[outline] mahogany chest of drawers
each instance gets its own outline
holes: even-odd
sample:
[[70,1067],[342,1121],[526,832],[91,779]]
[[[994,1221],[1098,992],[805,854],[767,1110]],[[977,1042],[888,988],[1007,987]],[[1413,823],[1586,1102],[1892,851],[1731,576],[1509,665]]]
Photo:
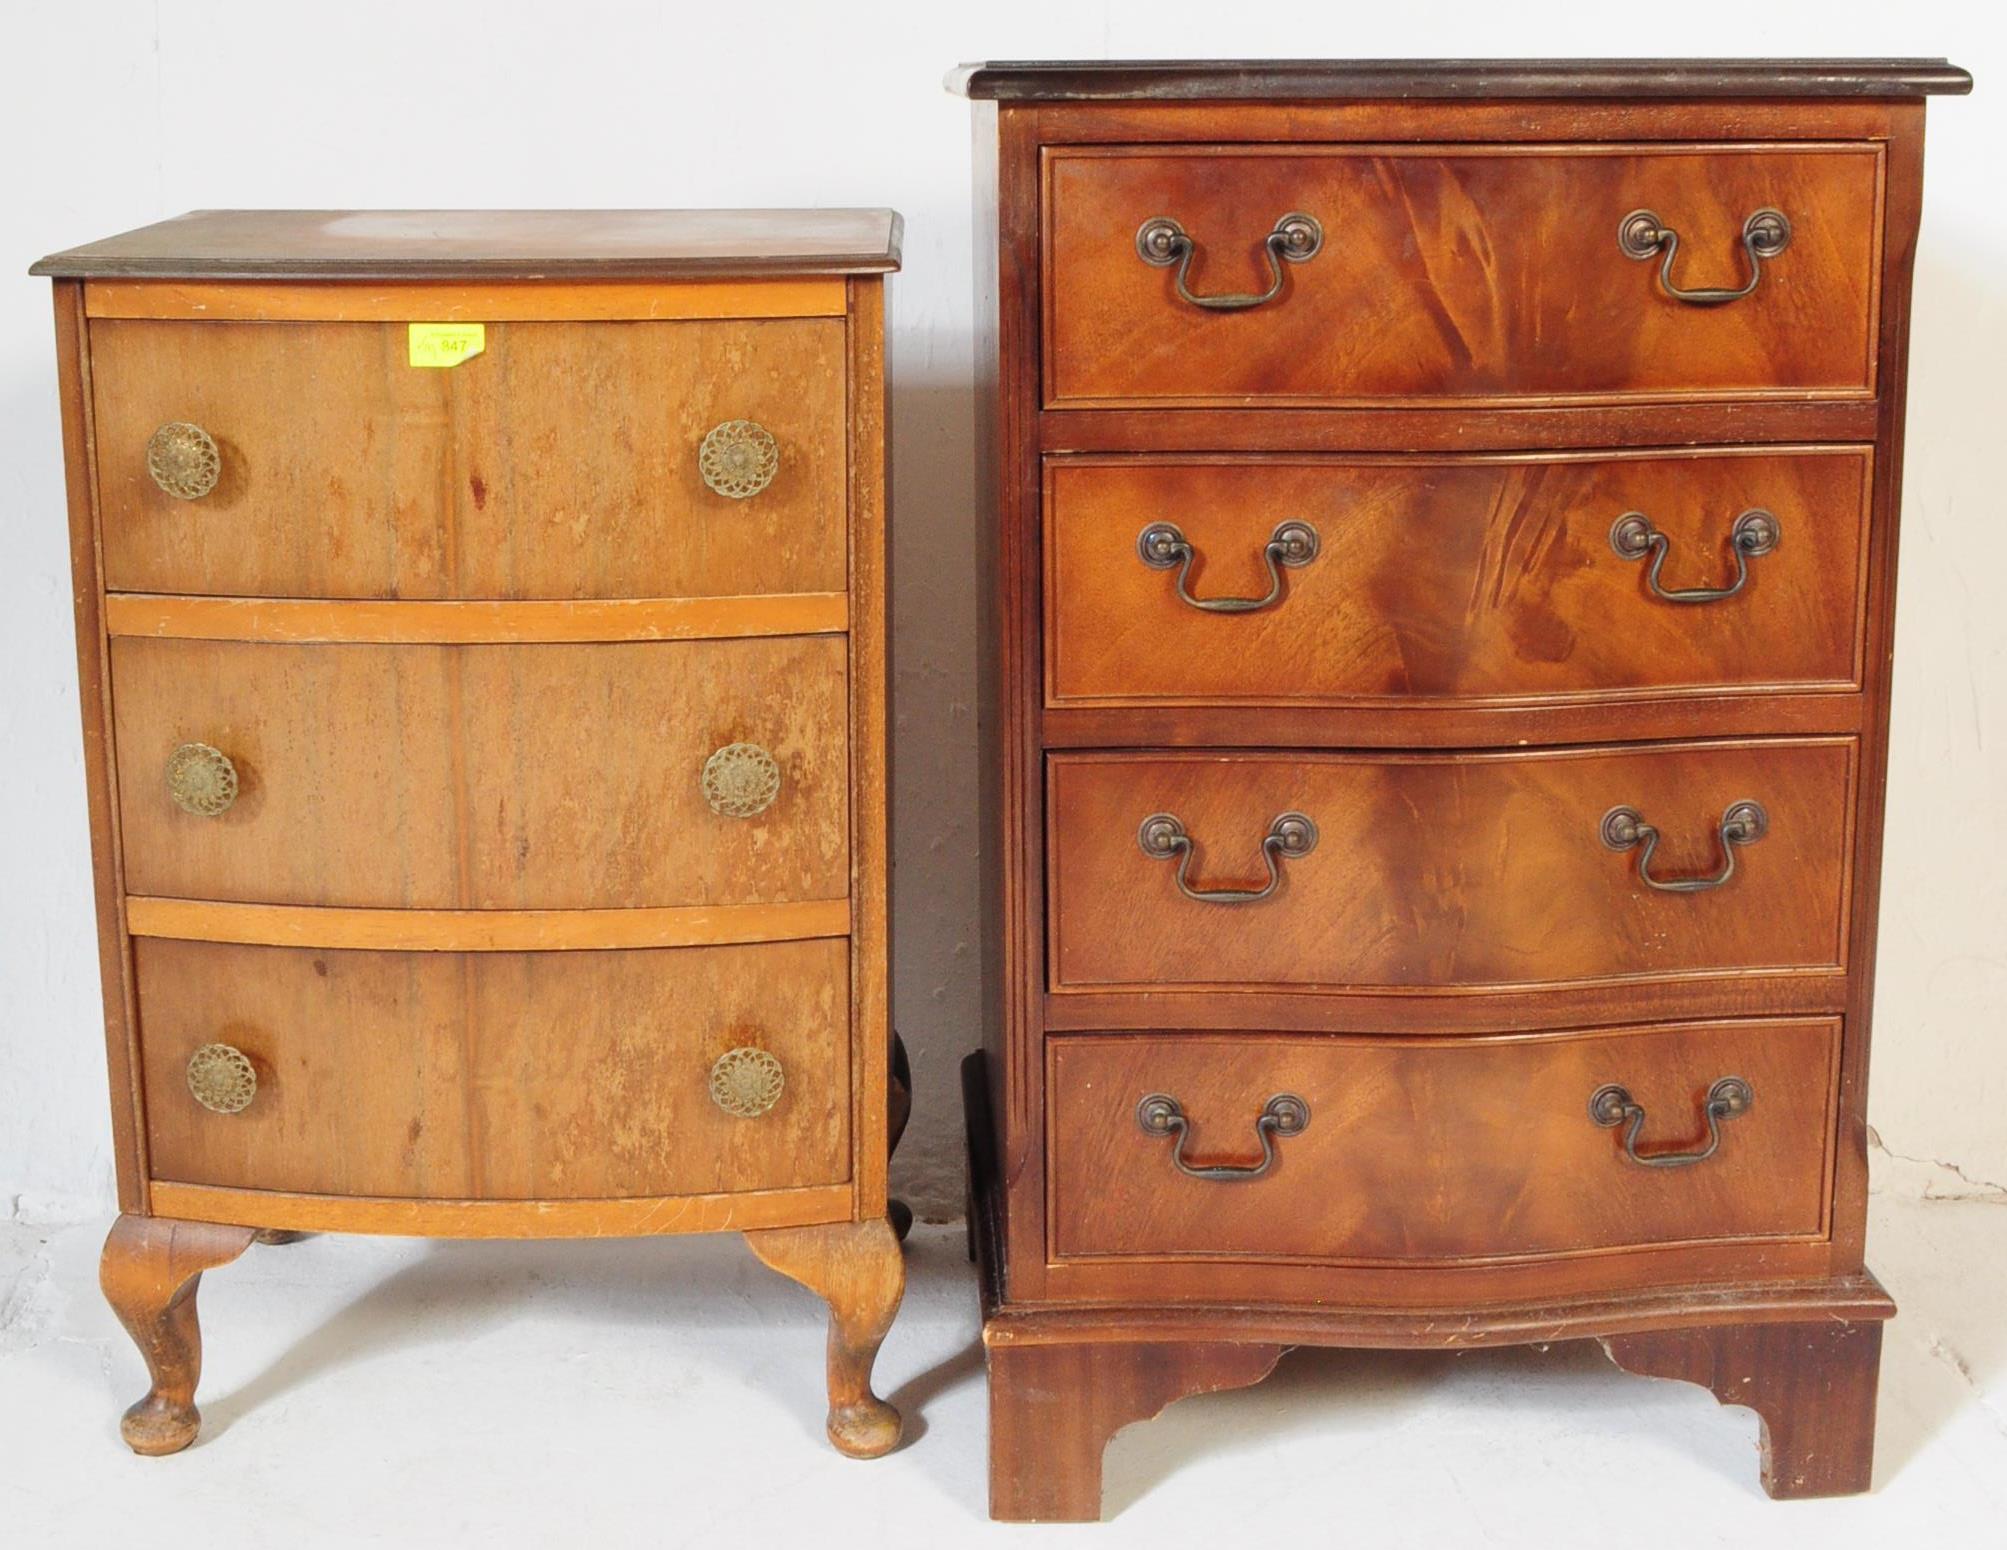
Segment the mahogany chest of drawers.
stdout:
[[1920,208],[1923,96],[1971,86],[1943,61],[1622,63],[976,65],[954,79],[977,104],[984,424],[986,1049],[965,1068],[991,1404],[991,1511],[1001,1519],[1095,1518],[1106,1437],[1186,1393],[1257,1383],[1291,1344],[1440,1347],[1598,1337],[1623,1367],[1703,1383],[1764,1418],[1766,1487],[1783,1497],[1867,1487],[1884,1293],[1864,1265],[1866,1099],[1910,276]]
[[175,1452],[196,1435],[197,1282],[262,1237],[317,1231],[496,1237],[742,1230],[756,1255],[830,1301],[830,1437],[859,1457],[891,1448],[900,1418],[870,1390],[870,1367],[904,1287],[885,1189],[889,1145],[904,1120],[887,1018],[885,275],[899,264],[900,220],[892,211],[636,212],[203,212],[52,257],[71,532],[120,1208],[103,1260],[104,1287],[154,1380],[122,1427],[137,1452]]

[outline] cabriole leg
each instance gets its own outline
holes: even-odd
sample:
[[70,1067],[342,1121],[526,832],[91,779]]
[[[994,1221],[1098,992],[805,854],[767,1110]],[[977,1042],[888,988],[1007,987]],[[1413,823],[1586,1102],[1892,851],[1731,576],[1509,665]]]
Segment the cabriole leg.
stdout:
[[197,1436],[201,1418],[193,1400],[201,1369],[201,1342],[196,1299],[202,1272],[234,1261],[255,1239],[254,1228],[121,1215],[110,1230],[101,1259],[101,1283],[105,1296],[146,1362],[151,1380],[149,1392],[123,1415],[120,1433],[133,1451],[145,1455],[169,1455],[188,1446]]
[[900,1413],[873,1392],[870,1373],[903,1295],[905,1270],[899,1243],[885,1219],[864,1222],[746,1232],[747,1245],[761,1261],[822,1297],[830,1308],[827,1350],[828,1435],[835,1448],[851,1457],[874,1458],[889,1452],[900,1441]]

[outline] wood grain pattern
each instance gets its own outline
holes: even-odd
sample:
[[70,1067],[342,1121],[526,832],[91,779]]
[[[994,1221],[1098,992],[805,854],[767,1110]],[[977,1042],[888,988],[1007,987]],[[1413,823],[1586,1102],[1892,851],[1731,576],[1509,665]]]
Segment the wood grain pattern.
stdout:
[[157,1456],[178,1452],[194,1441],[201,1423],[193,1396],[201,1375],[202,1347],[196,1299],[203,1271],[234,1262],[250,1245],[255,1234],[249,1229],[122,1213],[109,1233],[101,1258],[100,1283],[108,1302],[139,1350],[151,1379],[148,1393],[125,1412],[119,1430],[130,1449],[142,1455]]
[[514,911],[321,908],[131,896],[125,901],[126,929],[131,936],[241,944],[445,952],[563,951],[602,948],[704,946],[841,936],[851,932],[850,903],[842,899],[776,904]]
[[775,596],[534,602],[426,601],[376,601],[198,597],[119,593],[104,599],[108,634],[163,638],[300,643],[452,644],[726,639],[753,636],[841,633],[848,625],[848,595],[840,592]]
[[672,283],[604,282],[594,284],[423,282],[375,284],[350,280],[326,284],[251,281],[91,280],[84,282],[87,315],[92,318],[164,319],[261,322],[555,321],[559,320],[654,321],[681,319],[841,316],[846,312],[844,282],[836,277]]
[[1882,1332],[1881,1322],[1829,1321],[1740,1325],[1627,1334],[1604,1339],[1604,1349],[1619,1366],[1642,1375],[1687,1381],[1710,1389],[1723,1404],[1753,1408],[1760,1420],[1761,1479],[1772,1498],[1793,1499],[1857,1494],[1870,1489]]
[[[1312,147],[1203,146],[1153,150],[1049,149],[1046,154],[1047,300],[1044,385],[1049,404],[1334,404],[1391,399],[1521,401],[1707,396],[1865,396],[1873,392],[1882,169],[1876,145]],[[1281,215],[1295,210],[1316,216],[1328,233],[1322,252],[1290,270],[1278,301],[1240,313],[1204,311],[1175,297],[1171,270],[1145,265],[1134,248],[1137,228],[1160,214],[1176,218],[1198,246],[1190,280],[1197,294],[1261,291],[1269,282],[1263,241]],[[1615,234],[1627,212],[1648,207],[1681,234],[1679,285],[1736,286],[1744,280],[1743,221],[1766,206],[1789,214],[1795,237],[1750,297],[1724,308],[1690,308],[1661,293],[1654,265],[1624,257]]]
[[[137,894],[319,906],[521,909],[710,905],[845,898],[849,884],[845,646],[834,636],[573,646],[284,646],[123,638],[112,647],[128,887]],[[726,817],[710,809],[700,784],[704,764],[718,748],[745,741],[766,748],[781,768],[774,804],[751,818]],[[193,817],[173,805],[161,773],[173,748],[193,740],[221,749],[237,766],[241,792],[218,818]]]
[[[845,323],[835,319],[657,323],[492,323],[483,353],[448,370],[410,367],[403,325],[96,321],[90,327],[107,586],[113,590],[263,596],[498,599],[727,596],[845,589]],[[761,422],[779,443],[779,472],[761,493],[739,501],[710,492],[699,475],[698,446],[713,426],[738,418]],[[200,424],[219,444],[222,471],[215,491],[192,502],[169,498],[146,474],[145,449],[157,426],[177,420]]]
[[[1851,832],[1853,746],[1845,739],[1617,749],[1458,755],[1063,755],[1050,760],[1052,988],[1081,990],[1101,986],[1359,988],[1638,982],[1724,968],[1747,972],[1840,966],[1846,902],[1845,844]],[[1176,864],[1143,853],[1138,827],[1151,813],[1175,813],[1193,840],[1192,887],[1207,890],[1260,884],[1262,836],[1279,813],[1306,812],[1322,832],[1312,854],[1279,862],[1284,881],[1268,900],[1234,905],[1190,901],[1176,891]],[[1598,836],[1603,814],[1624,804],[1662,830],[1653,873],[1675,879],[1716,872],[1722,863],[1716,830],[1727,807],[1753,797],[1769,812],[1769,834],[1737,851],[1737,874],[1718,891],[1659,894],[1637,880],[1637,854],[1610,851]]]
[[[1046,674],[1048,704],[1322,704],[1540,700],[1812,685],[1845,690],[1859,685],[1864,543],[1871,458],[1862,448],[1779,452],[1739,449],[1708,454],[1472,459],[1060,459],[1047,462]],[[1738,596],[1707,605],[1667,603],[1647,591],[1648,561],[1625,559],[1611,547],[1612,523],[1641,511],[1671,544],[1661,583],[1668,588],[1724,587],[1735,579],[1729,531],[1750,508],[1769,511],[1783,536],[1774,550],[1749,560],[1750,578]],[[1264,547],[1281,521],[1306,522],[1321,547],[1309,564],[1283,570],[1284,595],[1258,612],[1206,613],[1179,598],[1177,572],[1149,568],[1136,553],[1139,532],[1168,520],[1197,554],[1187,589],[1201,600],[1262,597],[1270,590]]]
[[[135,945],[151,1152],[156,1177],[184,1183],[342,1196],[520,1200],[688,1195],[838,1183],[849,1178],[848,953],[842,940],[662,951],[455,955],[280,949],[144,940]],[[757,1118],[739,1119],[716,1106],[707,1088],[713,1062],[741,1045],[764,1049],[781,1061],[785,1083],[777,1107]],[[213,1041],[243,1050],[258,1073],[258,1093],[242,1113],[218,1116],[194,1102],[184,1076],[190,1054]]]
[[[1841,1023],[1832,1018],[1811,1022],[1750,1021],[1431,1041],[1185,1035],[1064,1038],[1050,1042],[1054,1257],[1273,1260],[1342,1264],[1483,1260],[1596,1253],[1657,1243],[1824,1235]],[[1702,1108],[1712,1083],[1741,1075],[1756,1093],[1750,1111],[1721,1123],[1720,1149],[1706,1162],[1679,1168],[1644,1168],[1624,1157],[1620,1133],[1592,1123],[1588,1100],[1604,1083],[1620,1083],[1648,1115],[1637,1144],[1644,1155],[1698,1150],[1708,1139]],[[1135,1106],[1153,1092],[1177,1099],[1190,1126],[1181,1150],[1193,1166],[1259,1164],[1255,1120],[1273,1093],[1293,1093],[1308,1103],[1310,1122],[1300,1134],[1275,1139],[1275,1163],[1259,1179],[1195,1180],[1174,1168],[1171,1141],[1142,1131]]]
[[82,736],[103,1025],[108,1070],[113,1159],[120,1211],[140,1215],[148,1209],[137,1043],[128,948],[120,920],[124,884],[115,769],[112,755],[110,685],[94,463],[92,398],[80,283],[60,280],[52,287]]
[[898,1134],[888,1110],[893,1029],[890,1006],[891,906],[891,547],[889,411],[885,351],[885,298],[883,281],[853,278],[848,338],[846,422],[849,434],[849,589],[855,617],[848,638],[850,875],[853,1090],[855,1132],[874,1140],[857,1148],[855,1216],[866,1221],[887,1215],[886,1175]]

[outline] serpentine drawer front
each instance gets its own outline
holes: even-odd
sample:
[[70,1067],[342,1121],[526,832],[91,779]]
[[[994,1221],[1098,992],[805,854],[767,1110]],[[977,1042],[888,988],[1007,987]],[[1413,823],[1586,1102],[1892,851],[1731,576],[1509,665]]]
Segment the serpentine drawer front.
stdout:
[[[1877,385],[1873,321],[1881,244],[1883,153],[1874,143],[1744,146],[1615,144],[1565,146],[1072,146],[1048,150],[1045,165],[1049,255],[1047,400],[1054,405],[1167,401],[1179,405],[1409,399],[1529,400],[1872,393]],[[1702,306],[1666,306],[1669,295],[1699,290]],[[1748,288],[1730,307],[1718,293]]]
[[979,524],[986,1024],[964,1074],[991,1400],[991,1513],[1002,1520],[1095,1518],[1105,1438],[1181,1395],[1258,1382],[1291,1345],[1444,1347],[1595,1336],[1634,1370],[1706,1378],[1765,1417],[1765,1486],[1781,1496],[1858,1492],[1869,1483],[1880,1324],[1894,1308],[1866,1267],[1866,1087],[1881,856],[1909,295],[1921,206],[1923,94],[1970,89],[1944,61],[1192,62],[971,65],[953,82],[978,104],[980,401],[992,405]]
[[1046,627],[1047,704],[1324,704],[1386,700],[1556,703],[1705,689],[1856,688],[1866,581],[1863,550],[1873,464],[1867,449],[1846,448],[1555,456],[1054,458],[1045,465],[1050,531]]
[[901,1418],[871,1390],[871,1366],[902,1294],[904,1207],[886,1196],[887,1164],[909,1102],[888,1013],[885,275],[897,268],[901,220],[892,211],[200,212],[43,260],[54,284],[119,1208],[103,1261],[104,1290],[146,1360],[153,1385],[121,1427],[136,1452],[173,1453],[198,1433],[196,1278],[262,1241],[307,1231],[530,1238],[740,1230],[756,1255],[829,1301],[828,1436],[846,1454],[875,1457],[897,1444]]
[[[1055,1251],[1058,1260],[1168,1257],[1352,1265],[1596,1255],[1605,1250],[1703,1240],[1817,1238],[1823,1235],[1839,1025],[1827,1021],[1640,1028],[1449,1041],[1132,1035],[1054,1039],[1050,1054],[1055,1179]],[[1645,1116],[1627,1155],[1628,1122],[1611,1128],[1590,1111],[1593,1096],[1615,1084]],[[1276,1093],[1302,1100],[1301,1129],[1263,1137],[1258,1118]],[[1161,1094],[1179,1107],[1174,1136],[1147,1125],[1140,1098]],[[1723,1079],[1742,1084],[1711,1118],[1709,1093]]]
[[[1052,988],[1142,986],[1430,989],[1620,981],[1842,968],[1853,744],[1828,740],[1446,755],[1061,755],[1050,764]],[[1636,815],[1631,830],[1619,833],[1618,813]]]

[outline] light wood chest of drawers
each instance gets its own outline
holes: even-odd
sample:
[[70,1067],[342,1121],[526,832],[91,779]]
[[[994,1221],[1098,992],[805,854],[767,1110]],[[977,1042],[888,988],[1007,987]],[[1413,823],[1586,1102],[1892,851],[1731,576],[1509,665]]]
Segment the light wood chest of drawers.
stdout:
[[830,1436],[843,1451],[870,1457],[897,1442],[899,1415],[870,1391],[870,1367],[904,1287],[885,1179],[905,1100],[887,1021],[885,275],[898,266],[899,218],[888,211],[644,212],[203,212],[44,260],[55,299],[121,1217],[104,1251],[104,1289],[148,1361],[154,1386],[123,1423],[136,1451],[174,1452],[196,1435],[197,1282],[262,1237],[317,1230],[493,1237],[743,1230],[755,1254],[830,1301]]
[[1624,1367],[1701,1382],[1764,1417],[1772,1494],[1825,1495],[1867,1487],[1884,1292],[1864,1267],[1865,1118],[1910,273],[1920,205],[1922,95],[1971,86],[1943,61],[1622,63],[977,65],[954,82],[978,103],[979,314],[989,403],[982,533],[988,1033],[967,1071],[976,1242],[984,1259],[993,1514],[1010,1520],[1096,1517],[1106,1437],[1184,1394],[1259,1382],[1290,1344],[1450,1347],[1596,1336]]

